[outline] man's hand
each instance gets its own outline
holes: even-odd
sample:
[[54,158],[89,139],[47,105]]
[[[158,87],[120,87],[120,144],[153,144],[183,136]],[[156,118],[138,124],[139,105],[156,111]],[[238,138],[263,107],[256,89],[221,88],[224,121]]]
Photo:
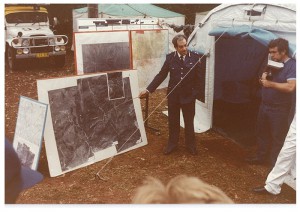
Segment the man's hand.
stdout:
[[263,87],[270,88],[273,86],[273,82],[265,79],[261,79],[260,82]]
[[268,74],[267,72],[264,72],[262,75],[261,79],[265,80]]
[[264,72],[259,80],[259,82],[262,86],[263,84],[263,80],[265,82],[266,81],[267,73],[268,72]]
[[139,98],[145,98],[149,95],[149,91],[147,90],[142,91],[139,95]]

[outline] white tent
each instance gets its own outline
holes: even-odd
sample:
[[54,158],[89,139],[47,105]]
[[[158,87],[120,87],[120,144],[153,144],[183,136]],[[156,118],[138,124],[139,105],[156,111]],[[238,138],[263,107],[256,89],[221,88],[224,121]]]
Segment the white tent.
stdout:
[[209,12],[210,11],[206,11],[202,12],[197,12],[195,16],[195,23],[200,23],[206,16]]
[[[262,59],[256,56],[264,55],[268,41],[276,37],[281,37],[287,39],[290,43],[291,49],[290,54],[295,56],[296,32],[296,5],[292,4],[281,5],[267,4],[222,4],[209,12],[206,16],[200,23],[195,23],[198,25],[190,36],[188,42],[189,49],[200,53],[206,55],[205,101],[197,101],[197,112],[196,116],[201,124],[204,125],[203,131],[210,129],[213,125],[213,101],[219,97],[222,88],[215,84],[216,79],[222,75],[215,75],[221,72],[233,73],[231,77],[242,78],[237,80],[242,80],[256,76],[253,72],[257,73],[262,62],[258,64],[254,62]],[[245,73],[245,71],[236,72],[238,64],[242,68],[246,69],[250,65],[257,69],[250,74]],[[230,60],[232,62],[237,61],[235,66],[229,64]],[[236,102],[245,100],[239,98],[234,99]],[[235,54],[229,55],[235,50],[240,54]],[[228,60],[228,56],[235,56],[235,58]],[[252,45],[260,46],[260,51]],[[242,90],[236,85],[238,91]],[[240,49],[242,44],[245,49]],[[243,95],[237,93],[236,96]],[[247,61],[243,62],[247,57]],[[224,62],[223,66],[220,62]]]
[[260,87],[257,80],[262,68],[265,64],[267,60],[268,50],[267,45],[270,40],[279,37],[285,38],[289,41],[290,49],[290,56],[295,58],[296,36],[296,4],[222,4],[209,12],[201,22],[196,23],[196,27],[190,36],[188,42],[189,49],[197,52],[203,55],[206,63],[205,80],[205,84],[203,87],[203,100],[196,103],[196,118],[202,127],[202,131],[212,128],[236,141],[244,146],[251,146],[255,141],[255,136],[254,132],[258,108],[260,101]]

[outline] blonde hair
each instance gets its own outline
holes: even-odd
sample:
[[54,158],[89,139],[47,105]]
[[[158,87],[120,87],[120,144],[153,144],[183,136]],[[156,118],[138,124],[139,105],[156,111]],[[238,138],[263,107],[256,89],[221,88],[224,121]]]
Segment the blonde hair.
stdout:
[[137,204],[173,204],[177,203],[204,204],[215,204],[234,203],[225,193],[218,188],[214,186],[210,185],[195,177],[189,177],[184,175],[180,175],[170,180],[166,186],[159,180],[152,177],[148,177],[144,182],[142,186],[137,189],[133,199],[132,203]]

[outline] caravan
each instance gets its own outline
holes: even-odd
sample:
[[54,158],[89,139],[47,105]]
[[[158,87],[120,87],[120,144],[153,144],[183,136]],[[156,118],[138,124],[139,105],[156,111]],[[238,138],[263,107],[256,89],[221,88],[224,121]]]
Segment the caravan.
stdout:
[[140,25],[143,25],[142,28],[145,29],[146,25],[150,25],[148,29],[152,28],[153,30],[153,25],[156,25],[155,28],[168,29],[169,33],[169,52],[175,51],[171,41],[173,37],[177,34],[173,29],[168,26],[173,25],[185,25],[185,16],[181,14],[164,9],[159,7],[152,4],[98,4],[98,17],[100,21],[105,23],[99,25],[97,30],[92,27],[88,29],[84,30],[83,25],[93,19],[88,18],[88,8],[86,7],[75,9],[72,11],[73,21],[73,32],[83,31],[105,31],[112,30],[112,25],[114,25],[114,29],[120,28],[124,30],[121,25],[130,25],[131,29],[141,27]]
[[222,4],[215,8],[206,15],[194,30],[190,36],[188,42],[189,49],[197,52],[201,54],[205,63],[206,70],[205,75],[205,86],[203,86],[204,98],[196,103],[196,117],[202,132],[212,128],[232,139],[243,146],[251,146],[255,144],[255,130],[256,120],[260,98],[260,87],[258,83],[258,78],[264,66],[267,62],[268,52],[268,44],[270,40],[280,37],[287,39],[290,45],[290,57],[295,58],[296,36],[296,4],[277,5],[273,4]]

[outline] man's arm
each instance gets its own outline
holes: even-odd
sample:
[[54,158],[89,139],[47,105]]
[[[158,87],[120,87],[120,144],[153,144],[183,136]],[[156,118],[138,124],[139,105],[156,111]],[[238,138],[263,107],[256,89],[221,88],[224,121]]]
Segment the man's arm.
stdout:
[[144,98],[148,96],[150,92],[151,93],[154,92],[159,85],[165,80],[168,74],[169,70],[168,60],[167,58],[163,65],[160,71],[155,77],[152,81],[148,86],[146,90],[142,91],[139,95],[139,98]]
[[294,91],[295,91],[296,87],[296,80],[289,80],[285,83],[279,83],[267,80],[262,78],[261,80],[260,78],[260,82],[262,85],[263,86],[267,88],[272,88],[282,92],[290,93]]
[[165,80],[168,75],[169,71],[169,60],[167,57],[160,71],[154,78],[150,84],[148,85],[147,89],[150,93],[154,92],[159,85]]
[[282,92],[289,93],[294,92],[296,89],[296,64],[291,58],[291,62],[293,62],[287,67],[288,69],[286,75],[286,82],[284,83],[279,83],[271,81],[269,81],[265,78],[267,78],[267,72],[264,72],[260,80],[261,85],[267,88],[272,88]]

